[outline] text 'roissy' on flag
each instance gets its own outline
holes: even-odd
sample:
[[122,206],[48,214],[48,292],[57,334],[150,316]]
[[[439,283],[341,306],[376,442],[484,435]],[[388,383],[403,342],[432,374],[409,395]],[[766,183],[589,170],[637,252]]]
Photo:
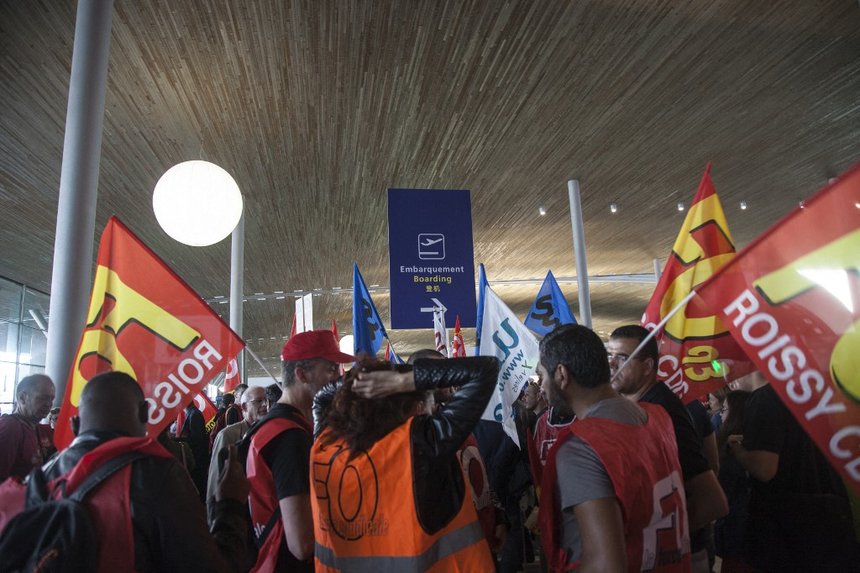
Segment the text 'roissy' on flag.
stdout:
[[713,309],[805,430],[856,494],[860,495],[860,168],[859,164],[763,234],[698,290],[698,296]]

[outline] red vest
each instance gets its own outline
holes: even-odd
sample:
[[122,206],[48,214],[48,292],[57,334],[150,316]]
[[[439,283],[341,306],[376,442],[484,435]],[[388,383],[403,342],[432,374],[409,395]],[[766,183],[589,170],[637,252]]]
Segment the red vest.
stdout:
[[[99,572],[134,571],[135,551],[129,493],[132,465],[129,464],[117,471],[94,488],[84,499],[100,542],[98,552]],[[121,454],[133,451],[139,451],[153,457],[172,458],[171,454],[151,437],[138,438],[120,437],[105,442],[83,455],[79,461],[68,473],[49,482],[48,489],[56,500],[60,497],[61,483],[65,481],[66,496],[72,494],[88,475],[107,461]],[[24,509],[25,486],[10,478],[0,486],[0,532],[10,520]]]
[[528,431],[528,450],[530,467],[535,484],[539,487],[542,482],[543,469],[546,464],[548,453],[562,429],[569,425],[570,422],[559,425],[553,425],[550,421],[553,414],[553,408],[549,407],[540,414],[535,424],[535,429],[533,435],[530,429]]
[[689,572],[691,565],[689,532],[685,495],[671,418],[660,406],[640,402],[649,417],[645,426],[635,426],[598,418],[588,418],[576,421],[561,431],[556,442],[550,451],[544,471],[543,498],[540,508],[540,522],[543,545],[552,571],[572,570],[579,566],[578,562],[568,564],[566,550],[560,544],[561,517],[556,485],[557,478],[556,457],[560,446],[574,434],[594,449],[604,466],[611,481],[622,512],[627,553],[628,571]]
[[315,568],[316,572],[393,571],[400,573],[430,572],[435,573],[481,572],[494,570],[492,558],[477,518],[472,498],[464,494],[460,510],[440,531],[430,535],[420,525],[412,486],[414,482],[410,433],[413,417],[374,444],[369,450],[351,457],[345,441],[338,439],[327,445],[321,445],[331,436],[328,430],[314,443],[311,457],[312,493],[311,498],[315,538]]
[[[274,572],[277,565],[278,555],[281,545],[286,542],[282,519],[279,514],[275,519],[275,512],[280,508],[271,471],[259,453],[273,439],[285,431],[298,428],[312,435],[312,427],[304,419],[298,421],[277,417],[266,420],[252,436],[246,466],[246,472],[250,485],[249,502],[252,526],[257,537],[262,543],[259,549],[257,561],[251,571]],[[264,539],[260,539],[270,521],[272,523]]]

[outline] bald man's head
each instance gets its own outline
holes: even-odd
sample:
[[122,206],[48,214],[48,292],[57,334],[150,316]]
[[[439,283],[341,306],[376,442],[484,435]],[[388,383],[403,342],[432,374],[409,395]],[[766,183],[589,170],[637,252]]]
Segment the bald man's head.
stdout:
[[266,390],[261,386],[252,386],[245,391],[241,397],[241,407],[243,411],[243,415],[246,422],[253,424],[267,413],[268,409],[268,403],[266,395]]
[[146,425],[148,418],[148,407],[139,384],[130,375],[120,372],[109,372],[95,376],[84,387],[81,395],[78,415],[80,420],[79,431],[84,432],[90,430],[106,430],[119,432],[132,436],[140,437],[146,435]]
[[48,415],[55,396],[55,389],[51,378],[43,374],[35,374],[24,377],[20,380],[16,388],[16,413],[33,422],[37,422]]

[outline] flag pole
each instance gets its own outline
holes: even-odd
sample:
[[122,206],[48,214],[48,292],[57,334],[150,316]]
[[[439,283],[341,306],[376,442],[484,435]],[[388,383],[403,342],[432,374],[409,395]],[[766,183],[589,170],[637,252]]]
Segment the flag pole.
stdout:
[[569,199],[573,239],[573,243],[577,276],[580,317],[582,324],[592,329],[592,317],[586,258],[584,230],[579,181],[571,178],[568,182]]
[[274,382],[280,386],[280,383],[275,376],[271,374],[258,356],[251,348],[246,345],[244,349],[251,354],[251,355],[263,369],[274,381]]
[[614,381],[630,361],[634,357],[642,350],[647,343],[659,333],[670,319],[696,295],[697,291],[693,289],[686,297],[671,310],[639,344],[612,377],[610,382]]

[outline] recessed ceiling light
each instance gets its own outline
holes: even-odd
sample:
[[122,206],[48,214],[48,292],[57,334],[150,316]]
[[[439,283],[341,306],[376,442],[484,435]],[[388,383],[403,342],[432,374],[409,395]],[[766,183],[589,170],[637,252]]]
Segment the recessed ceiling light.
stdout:
[[545,216],[547,212],[545,208],[546,207],[540,206],[538,210],[540,216]]
[[746,210],[748,206],[746,201],[740,201],[739,206],[741,210]]
[[613,215],[614,214],[618,212],[618,207],[617,203],[611,203],[610,206],[610,211]]
[[678,202],[677,205],[677,209],[679,212],[683,212],[685,210],[685,206],[683,202]]

